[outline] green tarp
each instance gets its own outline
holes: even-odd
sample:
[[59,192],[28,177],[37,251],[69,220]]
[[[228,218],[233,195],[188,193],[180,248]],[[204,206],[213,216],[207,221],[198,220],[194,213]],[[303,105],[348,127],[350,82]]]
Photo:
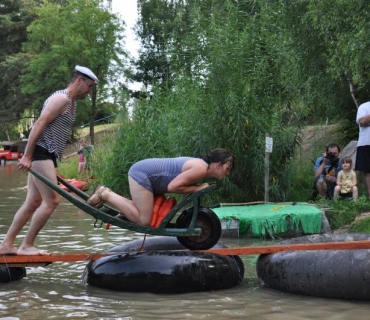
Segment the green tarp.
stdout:
[[239,220],[239,235],[246,235],[252,226],[252,237],[264,237],[267,230],[269,234],[277,234],[285,232],[289,230],[299,231],[300,226],[305,234],[313,234],[320,233],[321,229],[321,222],[322,214],[321,210],[316,207],[305,203],[285,204],[273,203],[275,204],[232,205],[222,206],[212,209],[220,219],[228,221],[235,220]]

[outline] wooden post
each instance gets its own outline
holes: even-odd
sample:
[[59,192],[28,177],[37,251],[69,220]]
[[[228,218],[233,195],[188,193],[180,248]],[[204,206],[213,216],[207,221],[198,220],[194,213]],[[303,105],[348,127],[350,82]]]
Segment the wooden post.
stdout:
[[272,151],[273,140],[274,139],[270,138],[269,133],[265,133],[265,145],[266,143],[265,150],[265,175],[264,179],[265,185],[265,202],[269,202],[269,159],[269,155]]

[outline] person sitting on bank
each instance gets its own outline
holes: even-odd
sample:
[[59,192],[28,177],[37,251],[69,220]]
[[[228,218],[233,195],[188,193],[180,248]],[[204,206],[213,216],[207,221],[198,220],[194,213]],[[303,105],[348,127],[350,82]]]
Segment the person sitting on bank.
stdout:
[[349,156],[342,159],[342,170],[338,174],[337,180],[336,184],[337,184],[334,190],[334,198],[338,198],[339,196],[343,197],[352,197],[355,202],[358,198],[357,178],[355,172],[352,168],[352,160]]
[[339,157],[340,148],[338,144],[334,143],[330,143],[326,148],[326,150],[321,157],[318,157],[315,162],[314,168],[315,180],[314,185],[317,190],[318,194],[324,197],[332,198],[333,196],[337,180],[337,176],[339,172],[342,168],[341,160]]
[[213,178],[222,179],[229,174],[235,167],[235,159],[229,150],[218,148],[213,150],[210,154],[198,158],[188,157],[164,158],[155,158],[142,160],[132,165],[128,172],[129,178],[129,187],[132,201],[115,193],[103,186],[98,186],[87,201],[88,204],[94,207],[100,207],[107,201],[116,208],[130,221],[136,224],[145,226],[149,225],[153,214],[154,196],[169,193],[186,194],[193,193],[209,186],[208,183],[197,184],[202,178]]

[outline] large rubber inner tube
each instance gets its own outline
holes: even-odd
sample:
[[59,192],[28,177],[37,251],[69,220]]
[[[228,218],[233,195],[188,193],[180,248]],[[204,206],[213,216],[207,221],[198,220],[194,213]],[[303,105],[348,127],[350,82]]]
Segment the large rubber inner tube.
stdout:
[[113,290],[124,291],[142,292],[165,293],[180,293],[187,292],[206,291],[229,288],[238,284],[239,280],[239,274],[235,270],[235,263],[232,258],[215,254],[194,252],[154,252],[131,253],[133,254],[108,256],[92,262],[88,265],[84,275],[85,283],[90,285]]
[[[359,249],[357,250],[323,250],[301,251],[288,251],[265,255],[260,255],[257,261],[257,274],[263,285],[287,292],[304,294],[323,297],[362,300],[370,300],[370,249]],[[331,242],[365,240],[370,240],[370,235],[344,233],[346,234],[326,234],[305,236],[284,241],[280,244],[310,243]]]
[[6,265],[1,265],[0,268],[0,283],[5,283],[17,280],[19,280],[26,276],[26,268],[24,267],[10,267]]
[[[144,252],[136,252],[142,246],[143,238],[109,249],[108,252],[117,252],[117,255],[110,256],[89,262],[85,269],[83,278],[85,284],[107,289],[123,291],[163,293],[177,293],[206,291],[230,288],[241,282],[244,276],[244,266],[242,260],[237,256],[226,256],[205,252],[192,252],[184,248],[175,237],[160,237],[146,238],[143,248]],[[225,247],[220,244],[216,247]]]
[[[178,238],[174,237],[162,236],[154,236],[156,237],[143,238],[137,239],[118,246],[112,248],[106,251],[108,252],[127,253],[138,252],[139,250],[147,252],[152,251],[177,250],[187,250],[187,248],[179,242]],[[239,277],[241,282],[244,276],[245,270],[244,264],[242,260],[239,256],[235,255],[230,255],[237,265],[237,269],[239,270]],[[227,248],[227,246],[221,243],[218,243],[212,247],[215,248]]]

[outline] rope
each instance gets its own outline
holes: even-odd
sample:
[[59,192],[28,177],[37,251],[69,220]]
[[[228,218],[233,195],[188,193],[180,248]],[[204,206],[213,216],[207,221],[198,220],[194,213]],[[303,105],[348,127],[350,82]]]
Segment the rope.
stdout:
[[6,260],[6,256],[4,255],[3,254],[3,259],[5,263],[6,268],[8,273],[9,279],[9,281],[12,281],[10,270],[9,266]]
[[142,252],[143,250],[144,245],[146,238],[146,234],[145,232],[144,237],[142,243],[140,247],[137,252]]
[[[240,284],[242,283],[243,279],[242,274],[241,276],[241,271],[239,267],[239,265],[236,260],[235,255],[230,254],[229,257],[232,258],[232,259],[234,262],[238,270],[239,277],[238,282]],[[227,250],[227,251],[231,252],[228,250]],[[224,248],[227,249],[229,248]]]

